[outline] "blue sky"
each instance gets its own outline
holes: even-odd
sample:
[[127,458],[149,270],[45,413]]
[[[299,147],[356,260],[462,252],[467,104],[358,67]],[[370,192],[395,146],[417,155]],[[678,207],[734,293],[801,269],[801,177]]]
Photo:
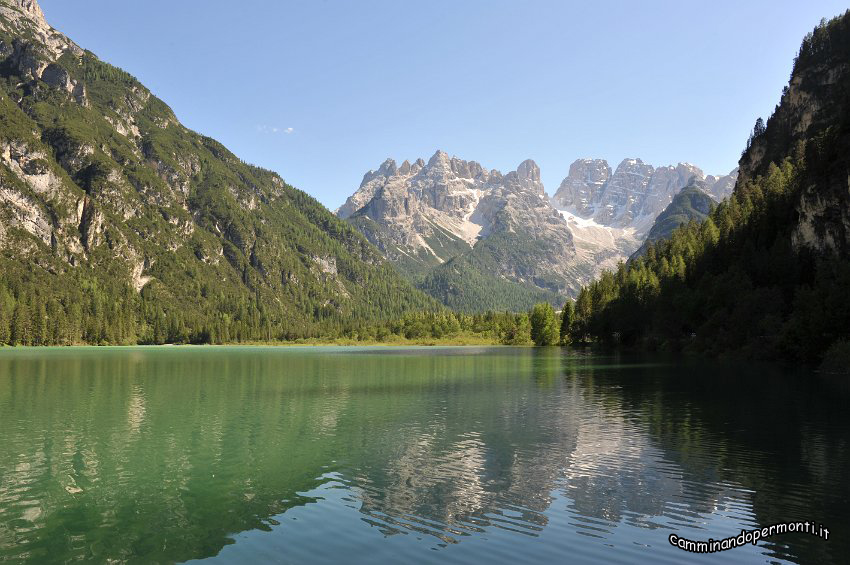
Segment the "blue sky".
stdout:
[[39,0],[50,23],[99,56],[133,74],[174,109],[184,125],[222,141],[244,160],[274,170],[333,209],[358,187],[363,174],[390,156],[398,160],[430,157],[437,148],[506,172],[528,157],[538,162],[548,192],[553,194],[572,161],[581,157],[606,158],[613,167],[624,157],[639,157],[655,165],[689,161],[716,175],[733,169],[757,116],[768,117],[778,100],[803,36],[821,20],[842,13],[848,6],[834,0],[783,1],[565,1],[439,0],[419,1],[337,0],[146,0],[140,3],[109,0]]

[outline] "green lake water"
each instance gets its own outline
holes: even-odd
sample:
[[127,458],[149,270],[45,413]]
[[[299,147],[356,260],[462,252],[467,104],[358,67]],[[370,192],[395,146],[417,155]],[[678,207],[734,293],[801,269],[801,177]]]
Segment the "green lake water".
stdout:
[[[850,416],[847,386],[804,371],[757,365],[718,365],[651,358],[604,357],[553,348],[379,348],[163,347],[159,348],[60,348],[0,350],[0,561],[41,563],[92,562],[166,563],[202,560],[224,563],[632,563],[637,562],[850,563]],[[785,521],[815,521],[830,528],[830,539],[794,532],[710,556],[689,554],[667,543],[671,533],[692,540],[722,539],[750,529]]]

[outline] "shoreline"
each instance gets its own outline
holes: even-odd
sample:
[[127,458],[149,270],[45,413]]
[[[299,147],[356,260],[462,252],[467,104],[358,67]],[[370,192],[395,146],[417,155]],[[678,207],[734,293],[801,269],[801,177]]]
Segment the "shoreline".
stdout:
[[240,346],[251,347],[317,347],[326,346],[349,347],[371,346],[396,347],[416,346],[429,347],[453,346],[460,347],[535,347],[531,344],[523,345],[504,345],[495,340],[470,338],[423,339],[383,341],[372,340],[336,339],[310,339],[290,341],[263,341],[235,342],[216,344],[193,344],[189,343],[173,344],[95,344],[79,343],[63,345],[21,346],[0,345],[0,351],[6,350],[78,348],[123,348],[146,347],[236,347]]

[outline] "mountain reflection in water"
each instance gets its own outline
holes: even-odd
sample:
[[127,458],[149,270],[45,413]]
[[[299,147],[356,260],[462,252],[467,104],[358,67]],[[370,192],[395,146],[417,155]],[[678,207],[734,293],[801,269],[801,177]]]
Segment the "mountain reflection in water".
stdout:
[[685,561],[698,558],[668,545],[669,533],[696,540],[717,539],[781,521],[818,520],[836,533],[829,541],[805,534],[787,534],[722,554],[725,562],[845,562],[848,515],[847,391],[814,375],[764,366],[715,366],[654,358],[611,358],[557,349],[207,348],[0,350],[0,561],[133,560],[171,562],[207,558],[246,563],[266,559],[297,562],[451,561]]

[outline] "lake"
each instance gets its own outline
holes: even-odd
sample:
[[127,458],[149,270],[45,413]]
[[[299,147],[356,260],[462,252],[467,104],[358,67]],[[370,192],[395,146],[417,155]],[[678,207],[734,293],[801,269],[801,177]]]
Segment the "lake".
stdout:
[[[720,365],[663,358],[602,356],[558,348],[133,347],[0,349],[0,561],[51,563],[74,561],[259,563],[452,563],[635,562],[846,563],[850,557],[850,418],[847,385],[806,371],[765,365]],[[671,534],[690,540],[724,539],[750,529],[791,521],[815,521],[830,529],[831,537],[789,532],[710,556],[690,554],[668,543]]]

